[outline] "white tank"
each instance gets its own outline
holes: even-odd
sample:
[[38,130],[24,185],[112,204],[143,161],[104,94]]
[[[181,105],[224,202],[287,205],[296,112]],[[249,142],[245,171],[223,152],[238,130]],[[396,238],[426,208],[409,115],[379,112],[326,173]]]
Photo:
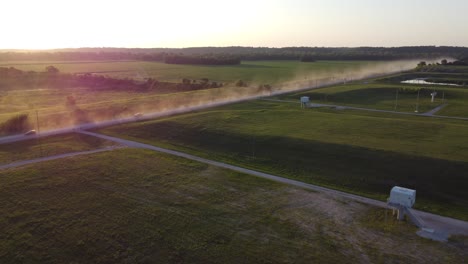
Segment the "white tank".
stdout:
[[396,186],[391,189],[390,196],[388,203],[405,207],[410,208],[414,205],[416,197],[416,190],[414,190],[397,186]]

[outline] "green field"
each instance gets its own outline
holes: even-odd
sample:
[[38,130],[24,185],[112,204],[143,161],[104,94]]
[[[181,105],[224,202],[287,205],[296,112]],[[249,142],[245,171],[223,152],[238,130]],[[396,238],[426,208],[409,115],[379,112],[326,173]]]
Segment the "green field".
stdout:
[[[452,237],[446,245],[416,237],[414,226],[386,217],[386,211],[343,199],[339,199],[203,164],[149,151],[125,148],[103,153],[67,158],[0,171],[0,258],[2,263],[343,263],[401,263],[462,263],[467,257],[467,237]],[[398,78],[410,78],[414,72],[372,80],[361,81],[273,97],[294,102],[248,101],[154,120],[131,123],[100,129],[102,133],[182,151],[203,157],[381,200],[387,199],[391,187],[398,185],[418,190],[415,208],[468,221],[468,159],[468,121],[327,108],[300,109],[298,99],[307,94],[315,102],[389,110],[394,110],[396,91],[400,89],[397,111],[414,112],[416,102],[415,85],[400,85]],[[38,110],[41,129],[60,127],[87,122],[132,116],[136,113],[170,110],[175,107],[201,105],[224,98],[234,99],[257,94],[254,86],[234,89],[229,85],[222,88],[175,93],[97,90],[78,88],[23,87],[19,90],[12,87],[0,91],[0,122],[18,114],[28,113],[32,127]],[[366,62],[245,62],[238,66],[194,66],[128,61],[127,62],[43,63],[28,62],[11,66],[24,70],[41,70],[52,63],[63,72],[93,72],[121,78],[153,78],[179,82],[181,78],[205,79],[227,82],[243,79],[249,82],[270,83],[328,77],[332,74],[346,76],[346,72],[373,65]],[[68,134],[0,146],[0,163],[105,147],[113,143],[82,135]],[[438,115],[467,116],[468,88],[435,86],[446,97],[430,104],[427,89],[420,91],[419,111],[425,112],[443,103],[449,103]],[[464,72],[444,73],[437,77],[464,80]],[[76,98],[76,105],[67,105],[67,96]]]
[[46,66],[53,65],[58,68],[61,72],[72,73],[95,73],[120,78],[129,78],[142,79],[150,77],[161,81],[180,82],[182,78],[195,79],[195,80],[206,78],[219,82],[231,83],[241,79],[248,82],[264,84],[275,84],[296,79],[304,79],[304,77],[309,77],[338,74],[342,74],[350,70],[355,70],[361,68],[375,67],[386,64],[386,62],[356,61],[321,61],[310,63],[302,63],[298,61],[244,61],[239,65],[217,66],[184,65],[166,64],[161,62],[119,61],[102,62],[98,61],[92,62],[60,62],[56,61],[44,62],[26,62],[16,61],[6,62],[0,62],[0,67],[14,67],[21,70],[43,71]]
[[[336,86],[295,93],[277,97],[279,99],[299,101],[300,96],[309,96],[312,103],[334,104],[338,105],[359,107],[404,112],[415,112],[417,108],[420,113],[427,112],[443,104],[448,104],[436,115],[443,115],[459,117],[468,117],[468,89],[464,89],[438,86],[429,88],[423,87],[420,92],[419,103],[418,100],[417,90],[421,86],[411,85],[404,85],[388,84],[373,83],[369,84],[352,84],[344,86]],[[431,94],[434,90],[438,93],[433,103],[431,101]]]
[[94,137],[82,134],[66,134],[62,135],[53,136],[37,139],[33,139],[6,144],[0,144],[0,164],[7,164],[16,161],[32,159],[68,153],[73,152],[86,151],[115,145],[115,143]]
[[[148,151],[128,149],[53,161],[0,172],[0,230],[0,257],[3,263],[357,263],[361,262],[462,263],[467,256],[463,238],[453,238],[447,245],[417,237],[413,226],[390,218],[385,221],[385,211],[353,202],[333,199],[320,194],[290,187],[270,181]],[[411,247],[406,246],[411,240]]]
[[[448,82],[455,80],[460,81],[468,80],[467,67],[458,66],[455,70],[449,67],[443,72],[409,72],[401,74],[397,74],[378,79],[355,82],[344,85],[339,85],[283,95],[275,98],[286,100],[294,100],[298,101],[301,96],[309,96],[312,103],[332,104],[404,112],[415,112],[417,109],[419,113],[427,112],[443,104],[448,105],[435,114],[459,117],[468,117],[468,86],[456,86],[409,84],[404,84],[400,81],[422,78],[433,81]],[[431,102],[431,92],[437,92],[434,102]],[[420,89],[419,100],[418,99],[418,89]]]
[[121,125],[100,130],[105,133],[187,152],[208,158],[218,160],[299,180],[383,200],[387,198],[391,186],[398,185],[417,189],[418,197],[416,208],[436,213],[468,220],[468,197],[465,191],[468,186],[468,179],[465,174],[468,169],[468,143],[465,138],[468,133],[468,123],[463,121],[445,120],[430,118],[342,110],[314,109],[301,110],[298,105],[263,101],[252,101],[159,120]]

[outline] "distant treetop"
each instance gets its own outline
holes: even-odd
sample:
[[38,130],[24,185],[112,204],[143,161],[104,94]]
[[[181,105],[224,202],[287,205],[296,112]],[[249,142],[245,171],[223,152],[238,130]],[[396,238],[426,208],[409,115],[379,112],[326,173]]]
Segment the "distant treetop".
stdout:
[[59,61],[122,60],[163,61],[176,61],[182,57],[186,60],[192,60],[200,64],[226,64],[229,60],[231,64],[237,60],[301,60],[305,58],[312,58],[316,60],[386,60],[409,59],[433,59],[443,57],[449,57],[458,59],[465,62],[468,57],[468,47],[434,46],[421,46],[393,47],[389,48],[383,47],[332,48],[328,47],[289,47],[279,48],[257,47],[244,47],[232,46],[230,47],[200,47],[176,49],[156,48],[139,49],[135,48],[93,48],[61,49],[42,51],[17,52],[0,50],[0,61],[25,60],[55,60]]

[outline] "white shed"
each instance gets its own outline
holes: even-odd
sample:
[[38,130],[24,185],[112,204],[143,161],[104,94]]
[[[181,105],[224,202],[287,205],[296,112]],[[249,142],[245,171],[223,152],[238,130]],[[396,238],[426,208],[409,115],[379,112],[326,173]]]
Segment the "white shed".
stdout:
[[414,190],[397,186],[396,186],[391,189],[390,196],[388,203],[396,205],[404,206],[405,207],[410,208],[414,205],[416,197],[416,190]]
[[307,96],[302,96],[300,99],[301,104],[301,108],[305,108],[310,106],[310,98]]
[[302,104],[306,104],[310,102],[310,98],[307,96],[302,96],[300,99],[300,100]]

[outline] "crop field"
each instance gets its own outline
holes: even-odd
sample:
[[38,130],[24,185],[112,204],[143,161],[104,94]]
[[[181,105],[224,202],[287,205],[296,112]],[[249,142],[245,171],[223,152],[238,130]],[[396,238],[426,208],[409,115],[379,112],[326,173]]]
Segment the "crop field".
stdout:
[[418,193],[416,208],[462,219],[468,219],[468,197],[465,191],[468,186],[468,179],[465,174],[468,169],[468,143],[465,138],[468,133],[468,123],[464,121],[446,120],[423,117],[407,116],[356,111],[321,109],[300,109],[299,105],[259,100],[236,104],[158,120],[128,124],[102,129],[100,132],[192,153],[197,155],[299,180],[346,191],[378,199],[385,200],[392,186],[397,185],[416,189]]
[[16,161],[32,159],[68,153],[75,152],[86,151],[115,145],[115,143],[82,134],[69,133],[71,134],[68,134],[53,136],[37,139],[33,139],[6,144],[0,144],[0,165],[10,163]]
[[55,61],[45,62],[37,62],[33,61],[29,62],[13,61],[10,62],[2,61],[0,67],[14,67],[21,70],[43,71],[46,66],[53,65],[58,68],[61,72],[72,73],[93,73],[120,78],[127,78],[142,79],[151,77],[161,81],[179,82],[184,78],[199,80],[205,78],[219,82],[230,83],[240,80],[258,84],[275,84],[296,79],[303,79],[309,77],[329,75],[341,75],[350,70],[355,70],[360,68],[375,67],[386,64],[383,62],[359,61],[321,61],[310,63],[302,63],[298,61],[244,61],[239,65],[217,66],[184,65],[166,64],[161,62],[117,61],[102,62],[98,61],[90,62],[59,62]]
[[414,232],[415,228],[405,222],[401,223],[390,217],[385,218],[385,211],[354,202],[343,200],[312,192],[186,160],[143,150],[122,149],[111,152],[82,156],[0,171],[0,230],[0,257],[3,263],[228,263],[360,263],[364,262],[461,263],[467,258],[466,239],[456,237],[443,244],[418,237]]

